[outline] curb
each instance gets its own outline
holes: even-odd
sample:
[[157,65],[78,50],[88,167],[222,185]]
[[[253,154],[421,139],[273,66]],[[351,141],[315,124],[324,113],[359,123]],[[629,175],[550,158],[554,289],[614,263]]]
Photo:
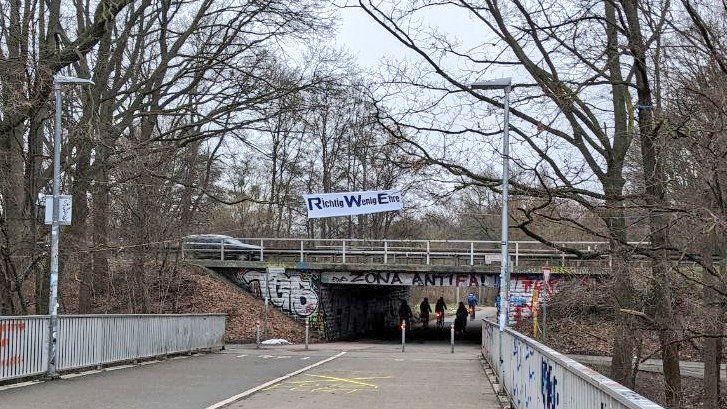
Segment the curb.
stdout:
[[508,396],[499,392],[499,382],[495,373],[483,354],[480,359],[481,364],[484,372],[494,392],[498,399],[501,409],[512,409],[511,403]]

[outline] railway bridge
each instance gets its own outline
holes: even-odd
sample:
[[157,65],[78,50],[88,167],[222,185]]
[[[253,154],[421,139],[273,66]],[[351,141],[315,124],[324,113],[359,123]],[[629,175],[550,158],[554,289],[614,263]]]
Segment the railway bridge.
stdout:
[[[456,300],[463,300],[459,295],[474,291],[483,294],[482,289],[497,289],[499,285],[500,263],[499,242],[456,240],[415,240],[297,239],[242,238],[231,241],[220,240],[218,245],[195,246],[194,241],[184,243],[182,249],[183,258],[190,263],[210,269],[250,292],[269,301],[277,308],[298,319],[307,319],[320,336],[329,340],[350,339],[396,327],[398,320],[398,308],[402,299],[409,299],[412,289],[418,287],[445,287],[457,289]],[[511,252],[510,311],[511,321],[531,315],[533,294],[546,298],[569,280],[595,279],[607,273],[610,262],[608,257],[583,260],[533,241],[515,241],[510,243]],[[584,252],[597,252],[608,244],[603,242],[564,242],[559,244],[577,248]],[[496,290],[484,292],[490,295],[484,302],[494,306]],[[249,245],[243,253],[235,243]]]

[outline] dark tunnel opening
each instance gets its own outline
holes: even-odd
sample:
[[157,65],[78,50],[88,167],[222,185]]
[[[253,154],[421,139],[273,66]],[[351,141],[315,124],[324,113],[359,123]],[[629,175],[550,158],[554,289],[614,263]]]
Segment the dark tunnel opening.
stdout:
[[[418,319],[419,302],[411,299],[411,286],[395,286],[330,284],[321,286],[321,297],[319,307],[319,315],[324,314],[326,324],[324,337],[329,340],[370,341],[401,343],[401,325],[398,312],[402,299],[408,301],[414,314],[411,327],[406,329],[406,343],[450,343],[451,325],[454,321],[454,315],[446,315],[443,327],[437,327],[435,317],[432,313],[427,327]],[[481,340],[481,323],[482,313],[473,320],[468,319],[467,327],[464,333],[455,335],[455,343],[479,344]]]

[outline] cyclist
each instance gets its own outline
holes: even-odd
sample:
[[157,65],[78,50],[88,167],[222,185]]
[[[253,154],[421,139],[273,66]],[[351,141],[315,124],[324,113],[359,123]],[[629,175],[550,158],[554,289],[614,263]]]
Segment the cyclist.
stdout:
[[437,326],[439,327],[443,327],[444,323],[444,313],[447,308],[442,296],[437,301],[435,307],[435,313],[437,320]]
[[467,299],[468,304],[469,308],[469,312],[471,320],[474,320],[475,316],[475,307],[478,303],[477,296],[472,292],[468,294]]
[[429,316],[429,315],[432,311],[432,310],[427,297],[425,297],[421,303],[420,306],[420,318],[423,324],[424,328],[428,328]]

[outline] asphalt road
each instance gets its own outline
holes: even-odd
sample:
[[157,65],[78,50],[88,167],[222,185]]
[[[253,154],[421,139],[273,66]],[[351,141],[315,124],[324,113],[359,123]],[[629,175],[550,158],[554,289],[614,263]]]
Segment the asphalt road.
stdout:
[[95,408],[161,409],[203,408],[266,382],[315,363],[336,354],[336,349],[304,351],[302,347],[296,346],[284,352],[266,349],[259,350],[252,347],[232,346],[223,352],[187,357],[174,358],[167,361],[105,371],[24,386],[0,391],[0,409],[72,408],[76,409]]

